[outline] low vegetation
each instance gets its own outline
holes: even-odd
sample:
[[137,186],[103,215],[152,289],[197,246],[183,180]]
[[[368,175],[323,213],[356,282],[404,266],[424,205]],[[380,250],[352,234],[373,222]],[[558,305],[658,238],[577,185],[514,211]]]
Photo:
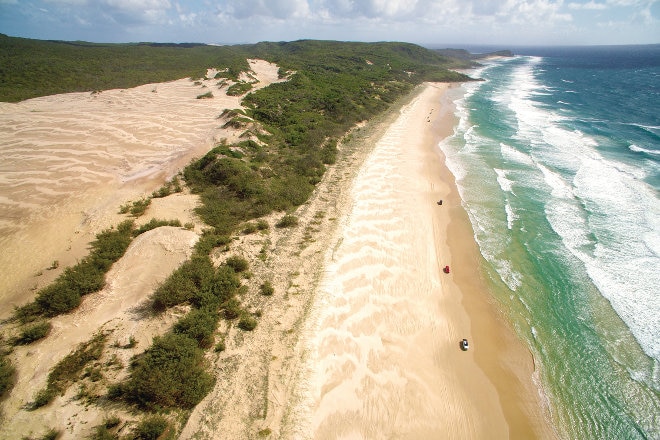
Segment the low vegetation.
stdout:
[[120,88],[129,88],[144,84],[170,81],[188,77],[199,78],[204,76],[208,68],[221,64],[228,68],[220,74],[227,78],[237,80],[239,72],[248,70],[249,66],[244,55],[230,46],[210,46],[195,44],[157,44],[149,43],[127,44],[99,44],[82,42],[44,41],[10,37],[0,34],[0,66],[5,66],[0,71],[0,100],[14,102],[34,97],[70,92],[89,92]]
[[15,381],[15,376],[16,372],[15,368],[11,363],[6,353],[0,353],[0,399],[10,392],[14,385]]
[[15,345],[25,345],[30,344],[47,336],[51,329],[51,324],[47,321],[43,321],[27,325],[22,331],[20,335],[14,341]]
[[133,230],[133,235],[136,236],[153,229],[164,226],[181,227],[181,223],[178,219],[172,220],[163,220],[152,218],[149,222]]
[[163,336],[155,338],[152,346],[134,360],[129,380],[122,386],[122,394],[125,399],[146,410],[167,409],[191,409],[209,392],[215,383],[215,379],[205,368],[204,352],[198,345],[196,341],[184,335],[173,333],[169,333]]
[[105,274],[110,268],[113,263],[123,256],[131,241],[134,227],[134,223],[130,220],[122,223],[115,228],[110,228],[99,233],[90,245],[90,254],[74,266],[66,268],[62,274],[51,284],[38,291],[36,298],[33,302],[21,307],[16,310],[16,315],[21,321],[26,322],[32,321],[40,317],[51,317],[66,313],[76,308],[80,303],[83,296],[101,289],[105,286]]
[[41,407],[48,404],[59,394],[63,394],[70,385],[79,379],[80,375],[89,363],[100,358],[103,352],[104,346],[107,339],[107,335],[103,333],[99,333],[90,340],[84,343],[80,344],[76,350],[68,355],[57,364],[49,373],[46,387],[37,393],[34,400],[31,405],[33,409]]
[[130,213],[132,216],[137,217],[142,216],[151,203],[151,198],[145,198],[140,200],[125,204],[120,207],[119,214],[125,214]]

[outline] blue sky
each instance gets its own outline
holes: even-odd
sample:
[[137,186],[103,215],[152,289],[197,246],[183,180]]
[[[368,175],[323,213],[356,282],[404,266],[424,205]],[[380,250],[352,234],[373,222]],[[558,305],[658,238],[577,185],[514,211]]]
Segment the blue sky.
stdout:
[[42,39],[79,40],[98,42],[135,42],[142,41],[165,42],[244,43],[263,41],[287,41],[305,38],[362,41],[404,41],[427,45],[432,44],[451,46],[469,44],[513,46],[526,45],[639,44],[660,43],[660,0],[0,0],[0,32],[12,36]]

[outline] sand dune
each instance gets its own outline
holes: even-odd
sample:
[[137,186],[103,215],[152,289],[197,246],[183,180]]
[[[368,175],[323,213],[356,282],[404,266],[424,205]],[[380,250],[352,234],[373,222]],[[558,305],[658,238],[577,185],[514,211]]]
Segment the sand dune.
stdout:
[[[92,413],[85,414],[89,407],[84,400],[75,399],[77,387],[72,387],[45,410],[40,412],[36,422],[33,413],[24,409],[33,400],[37,391],[45,387],[48,374],[55,364],[99,331],[110,331],[110,347],[105,350],[103,362],[108,362],[115,354],[125,366],[134,354],[142,351],[151,344],[152,336],[163,333],[176,319],[176,311],[156,317],[143,316],[140,307],[155,287],[192,254],[192,248],[199,236],[194,232],[172,227],[164,227],[149,231],[137,237],[131,244],[124,257],[113,266],[107,275],[108,285],[102,290],[86,298],[78,309],[71,313],[53,318],[51,322],[53,328],[48,338],[30,345],[16,347],[13,354],[17,371],[17,383],[3,406],[4,419],[0,431],[0,438],[10,438],[30,432],[43,432],[54,426],[63,428],[67,420],[66,438],[81,438],[88,429],[86,420],[97,421],[103,417],[102,408],[92,405]],[[125,346],[130,336],[136,339],[135,349],[115,347],[113,341]],[[112,369],[108,369],[107,375],[112,378]],[[155,264],[143,264],[148,260]]]
[[[195,81],[184,79],[167,83],[145,85],[131,89],[104,91],[100,93],[73,93],[32,99],[16,104],[0,103],[0,243],[3,249],[0,258],[0,317],[6,317],[12,306],[26,302],[26,290],[49,281],[50,273],[36,279],[34,275],[58,260],[62,266],[73,263],[85,252],[85,246],[99,230],[117,223],[116,211],[121,204],[148,194],[188,163],[193,157],[202,155],[223,138],[236,139],[240,131],[221,128],[224,121],[217,119],[224,109],[240,107],[241,97],[228,97],[215,79]],[[263,61],[250,60],[250,65],[258,82],[254,88],[263,87],[277,80],[278,67]],[[211,99],[196,99],[209,90],[215,96]]]

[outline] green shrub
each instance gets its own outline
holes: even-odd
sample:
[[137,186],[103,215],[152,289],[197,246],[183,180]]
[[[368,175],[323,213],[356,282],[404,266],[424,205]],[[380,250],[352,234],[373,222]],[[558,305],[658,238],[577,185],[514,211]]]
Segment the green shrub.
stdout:
[[324,145],[321,150],[321,159],[324,164],[330,165],[336,163],[337,156],[338,152],[337,145],[337,140],[331,140]]
[[229,96],[239,96],[244,94],[253,88],[252,84],[244,82],[240,82],[233,84],[227,89],[226,94]]
[[13,387],[15,382],[15,377],[16,371],[15,369],[6,355],[2,355],[0,358],[0,399],[4,397]]
[[213,93],[210,91],[203,94],[198,95],[196,99],[208,99],[213,98]]
[[215,330],[216,330],[219,317],[218,313],[214,310],[206,309],[194,309],[176,323],[173,329],[174,333],[184,335],[192,339],[196,340],[200,348],[210,348],[213,343]]
[[215,352],[220,352],[225,351],[226,347],[226,343],[225,343],[224,339],[217,343],[214,349]]
[[113,400],[118,400],[124,397],[125,391],[124,385],[120,383],[118,384],[112,384],[108,386],[108,393],[107,395],[108,399]]
[[82,296],[99,290],[105,286],[105,274],[114,262],[121,258],[130,244],[134,225],[132,221],[128,220],[118,225],[116,229],[112,228],[100,232],[90,246],[91,250],[90,254],[73,267],[69,267],[52,283],[39,291],[34,302],[17,309],[16,316],[23,322],[31,321],[41,315],[54,316],[71,311],[80,304]]
[[204,370],[204,353],[198,346],[196,341],[183,335],[169,333],[164,336],[155,338],[152,346],[134,360],[129,379],[123,388],[124,396],[129,400],[146,409],[167,408],[175,408],[192,409],[212,388],[216,380]]
[[207,288],[198,290],[191,299],[191,303],[197,308],[204,308],[217,309],[225,301],[234,296],[240,286],[240,282],[233,269],[226,266],[221,266],[216,272]]
[[117,426],[121,423],[121,419],[117,416],[116,415],[112,415],[105,419],[103,423],[103,426],[109,429],[113,428]]
[[201,292],[213,290],[212,285],[215,279],[215,271],[213,264],[208,256],[200,256],[198,255],[185,262],[166,279],[155,291],[152,298],[154,310],[161,311],[173,306],[190,301],[200,296]]
[[262,231],[264,230],[268,230],[270,226],[269,225],[267,221],[262,219],[259,219],[257,222],[257,226],[258,230]]
[[252,222],[249,222],[244,225],[242,232],[247,235],[255,233],[258,229],[258,225]]
[[240,302],[234,298],[232,298],[222,304],[222,308],[224,317],[229,320],[234,319],[241,315],[242,311],[240,306]]
[[146,418],[140,422],[135,431],[135,438],[143,440],[157,440],[165,431],[168,427],[168,423],[166,419],[158,415],[154,415]]
[[47,387],[42,389],[36,393],[33,402],[32,401],[28,408],[33,410],[48,405],[55,398],[57,394],[56,390]]
[[252,316],[246,313],[243,313],[239,321],[238,326],[241,329],[245,331],[252,331],[257,325],[257,320]]
[[181,223],[178,219],[172,220],[163,220],[152,218],[149,222],[141,226],[132,232],[134,236],[136,236],[153,229],[164,226],[181,227]]
[[276,223],[276,227],[281,228],[286,228],[295,226],[299,224],[298,218],[292,215],[288,214],[284,216]]
[[62,432],[58,430],[53,428],[48,431],[42,436],[37,439],[40,440],[55,440],[59,438],[62,433]]
[[116,433],[113,433],[110,428],[104,425],[100,425],[95,427],[94,431],[91,437],[91,440],[118,440],[120,436]]
[[130,213],[130,215],[134,217],[138,217],[142,215],[151,204],[151,198],[146,198],[130,203],[130,202],[124,205],[120,206],[119,214],[125,214]]
[[232,268],[236,272],[238,273],[246,271],[249,267],[249,262],[244,258],[240,256],[231,256],[225,261],[225,265]]
[[[70,311],[78,307],[81,302],[81,293],[76,289],[65,283],[60,283],[56,282],[48,286],[39,291],[35,300],[39,311],[43,311],[46,316],[56,316]],[[96,277],[94,285],[98,285],[98,277]]]
[[263,295],[268,296],[272,296],[274,293],[274,289],[271,282],[270,281],[266,281],[260,285],[260,293]]
[[229,236],[222,234],[218,234],[214,232],[210,232],[208,233],[204,233],[195,246],[195,253],[203,256],[207,255],[215,248],[228,245],[231,241],[231,238]]
[[47,336],[51,329],[51,324],[47,321],[41,321],[43,322],[36,323],[29,326],[22,331],[20,336],[16,339],[15,343],[18,345],[26,345],[41,339]]
[[79,345],[76,350],[68,355],[55,365],[48,375],[47,386],[36,394],[35,398],[31,406],[35,409],[48,404],[55,398],[57,394],[62,393],[67,389],[70,384],[76,381],[83,370],[91,361],[99,359],[102,354],[107,335],[99,333],[90,340]]

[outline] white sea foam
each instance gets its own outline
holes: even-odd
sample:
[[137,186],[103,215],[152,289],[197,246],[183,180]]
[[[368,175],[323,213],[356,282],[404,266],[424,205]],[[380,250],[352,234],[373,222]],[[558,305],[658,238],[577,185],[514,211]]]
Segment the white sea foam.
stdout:
[[660,230],[660,206],[653,191],[633,176],[621,170],[622,164],[607,161],[591,148],[590,142],[579,142],[569,146],[555,141],[556,150],[552,157],[556,162],[564,157],[564,162],[577,163],[579,167],[571,181],[567,181],[561,173],[551,170],[546,166],[537,164],[551,190],[554,200],[545,206],[547,217],[554,230],[558,233],[569,250],[584,263],[589,276],[602,294],[607,298],[649,355],[660,360],[660,300],[656,294],[660,281],[657,269],[660,265],[660,250],[658,234]]
[[[516,115],[517,125],[516,139],[520,144],[529,146],[530,156],[506,144],[499,144],[504,159],[527,165],[534,164],[541,173],[552,197],[546,204],[546,215],[552,227],[572,254],[584,263],[589,276],[602,294],[626,323],[647,354],[660,361],[660,297],[657,293],[660,282],[660,205],[655,192],[642,180],[647,171],[605,158],[597,151],[598,141],[577,130],[567,130],[560,124],[563,117],[547,109],[534,104],[530,97],[542,88],[533,73],[538,60],[530,59],[527,64],[514,68],[512,86],[499,95],[498,99],[506,101],[509,109]],[[500,187],[505,193],[511,190],[513,175],[496,170]],[[659,153],[631,145],[629,150],[654,155]],[[499,267],[498,272],[506,273],[505,268]],[[512,224],[507,212],[507,224]],[[657,127],[644,127],[650,131]]]
[[513,227],[513,225],[514,221],[518,219],[518,217],[513,210],[508,200],[507,201],[505,205],[505,209],[507,220],[507,227],[510,231]]
[[508,145],[504,143],[500,143],[500,150],[503,157],[509,161],[524,165],[533,166],[535,165],[531,157],[525,153],[518,150],[513,147]]
[[638,152],[645,153],[651,155],[657,156],[660,155],[660,150],[652,150],[643,148],[638,146],[634,144],[630,144],[628,148],[632,151],[634,152]]
[[556,198],[567,199],[574,199],[574,196],[572,186],[567,182],[564,179],[559,173],[553,171],[538,162],[536,165],[543,175],[546,182],[551,187],[551,195]]
[[505,192],[509,192],[513,193],[512,187],[515,182],[507,178],[507,172],[501,169],[495,168],[494,170],[497,175],[497,181],[501,189]]

